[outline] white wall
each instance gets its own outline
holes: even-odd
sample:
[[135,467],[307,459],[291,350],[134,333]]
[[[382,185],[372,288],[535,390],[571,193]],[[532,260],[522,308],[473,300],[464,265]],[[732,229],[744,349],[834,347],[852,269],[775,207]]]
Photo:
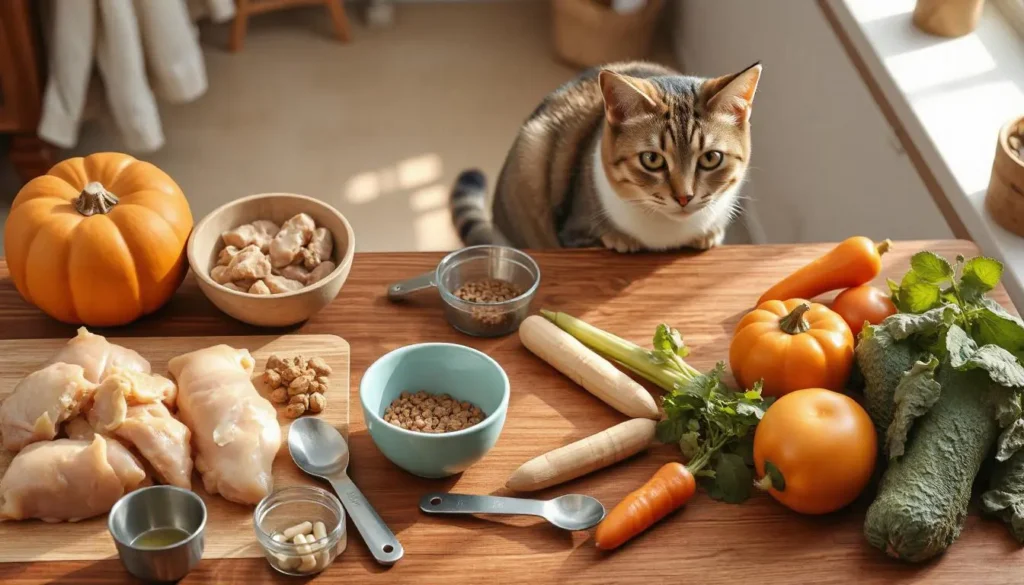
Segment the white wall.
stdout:
[[754,103],[752,168],[744,194],[753,199],[748,210],[750,231],[755,243],[835,241],[857,233],[874,238],[912,239],[947,238],[952,235],[926,188],[814,0],[677,0],[673,17],[676,52],[687,73],[710,77],[735,72],[761,60],[764,70]]

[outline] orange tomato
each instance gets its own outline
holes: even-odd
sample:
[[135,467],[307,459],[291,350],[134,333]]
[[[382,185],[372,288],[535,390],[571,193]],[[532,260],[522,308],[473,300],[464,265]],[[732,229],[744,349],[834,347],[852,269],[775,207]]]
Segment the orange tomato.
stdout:
[[855,337],[860,334],[865,322],[876,325],[889,316],[894,314],[898,311],[889,296],[880,290],[870,285],[862,285],[845,290],[837,296],[831,305],[832,310],[839,314],[846,321]]
[[[822,514],[838,510],[855,500],[869,482],[875,466],[877,443],[875,429],[868,415],[860,405],[848,396],[820,388],[813,388],[793,392],[779,399],[768,409],[756,430],[754,442],[754,459],[760,487],[767,490],[779,502],[795,511],[805,514]],[[771,473],[765,471],[771,465]]]
[[759,380],[763,380],[763,394],[776,397],[800,389],[817,387],[840,390],[844,387],[852,367],[854,355],[854,339],[849,327],[840,316],[823,305],[799,299],[791,299],[784,302],[775,300],[765,302],[742,318],[737,326],[730,348],[730,366],[737,381],[743,388],[749,388]]

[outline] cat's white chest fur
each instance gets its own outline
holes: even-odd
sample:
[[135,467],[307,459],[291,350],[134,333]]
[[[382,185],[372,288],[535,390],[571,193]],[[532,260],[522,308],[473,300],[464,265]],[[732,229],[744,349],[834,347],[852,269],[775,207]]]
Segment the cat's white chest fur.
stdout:
[[618,196],[607,177],[602,163],[600,140],[593,151],[593,167],[595,189],[608,221],[618,230],[640,242],[645,249],[654,251],[674,249],[691,245],[717,229],[723,230],[737,212],[738,185],[721,194],[706,208],[692,215],[673,218],[657,213],[646,211],[624,201]]

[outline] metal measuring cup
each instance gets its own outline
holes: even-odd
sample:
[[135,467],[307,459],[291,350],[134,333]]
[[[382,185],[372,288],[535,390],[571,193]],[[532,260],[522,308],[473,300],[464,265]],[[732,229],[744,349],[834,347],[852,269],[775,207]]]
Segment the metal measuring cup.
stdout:
[[[445,305],[445,319],[458,331],[477,337],[496,337],[514,332],[529,314],[529,307],[540,282],[540,270],[536,263],[528,254],[513,248],[502,246],[482,245],[460,249],[445,256],[434,271],[391,285],[388,289],[388,300],[399,301],[414,293],[436,287]],[[486,278],[499,279],[510,283],[523,292],[513,299],[495,303],[465,301],[455,296],[455,292],[464,284]]]
[[[159,485],[137,490],[125,495],[111,509],[108,519],[108,529],[114,541],[120,558],[128,572],[144,581],[171,582],[180,580],[199,563],[204,549],[207,509],[201,498],[194,492],[173,486]],[[179,542],[153,548],[138,545],[139,538],[149,531],[159,529],[176,529],[184,535]]]

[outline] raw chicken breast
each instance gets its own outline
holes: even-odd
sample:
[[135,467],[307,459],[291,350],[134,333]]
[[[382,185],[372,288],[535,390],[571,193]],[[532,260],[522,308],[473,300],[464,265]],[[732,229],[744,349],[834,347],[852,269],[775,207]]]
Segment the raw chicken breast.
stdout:
[[84,416],[78,416],[67,421],[64,427],[65,433],[69,439],[91,441],[96,435],[95,431]]
[[[96,390],[87,418],[89,429],[102,434],[110,434],[136,449],[152,468],[158,480],[163,483],[191,490],[191,476],[193,465],[191,454],[191,433],[188,427],[174,417],[163,403],[158,400],[165,395],[162,381],[174,387],[170,381],[164,378],[147,374],[135,373],[131,379],[122,376],[121,372],[114,371]],[[70,438],[88,438],[88,432],[75,420],[66,429]]]
[[125,398],[128,405],[149,404],[155,402],[162,402],[170,409],[176,408],[177,387],[173,381],[163,376],[155,374],[149,374],[138,371],[116,367],[111,367],[107,376],[122,378],[128,386],[125,393]]
[[96,436],[90,441],[66,439],[33,444],[21,451],[13,460],[0,482],[0,521],[36,518],[49,522],[76,521],[106,513],[122,495],[139,487],[145,479],[145,471],[129,452],[115,441]]
[[132,406],[127,409],[127,415],[121,425],[113,431],[114,436],[134,447],[152,468],[159,482],[191,490],[191,478],[193,467],[191,452],[191,431],[187,426],[173,416],[161,402],[150,404]]
[[119,427],[125,419],[128,407],[125,396],[130,390],[130,386],[122,377],[109,376],[96,389],[93,395],[93,402],[87,414],[87,419],[90,425],[97,431],[101,433],[107,433]]
[[48,364],[61,362],[83,366],[85,373],[85,378],[94,383],[99,383],[106,377],[110,369],[115,367],[147,373],[151,372],[150,363],[136,352],[119,345],[108,342],[105,337],[90,332],[84,327],[79,327],[76,337],[72,339],[49,360]]
[[196,450],[195,466],[202,475],[205,489],[212,494],[218,493],[227,499],[238,503],[255,504],[271,492],[273,485],[272,464],[281,444],[281,434],[274,406],[259,394],[251,382],[254,360],[246,349],[238,350],[224,344],[177,356],[169,362],[168,369],[178,384],[178,405],[180,418],[191,429]]
[[63,363],[56,363],[32,373],[18,383],[13,392],[0,406],[0,431],[2,435],[4,448],[13,451],[18,451],[33,442],[53,439],[57,434],[60,423],[77,415],[83,405],[91,398],[96,385],[86,379],[82,366]]

